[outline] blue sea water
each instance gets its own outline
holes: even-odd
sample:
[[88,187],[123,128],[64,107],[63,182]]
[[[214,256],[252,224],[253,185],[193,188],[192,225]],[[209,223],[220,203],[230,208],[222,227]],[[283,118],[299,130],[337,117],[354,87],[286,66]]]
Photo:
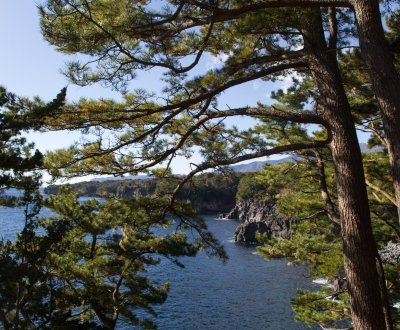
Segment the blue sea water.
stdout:
[[[167,260],[162,260],[159,266],[152,269],[149,275],[156,280],[170,282],[170,292],[166,303],[155,308],[158,314],[155,321],[160,329],[219,329],[251,329],[296,330],[307,329],[306,326],[293,320],[294,315],[290,305],[290,299],[296,295],[296,288],[309,288],[314,286],[308,277],[305,267],[288,267],[285,260],[266,261],[258,255],[254,246],[235,244],[233,238],[233,234],[238,222],[229,220],[218,220],[211,216],[204,216],[210,230],[223,244],[229,256],[228,262],[224,264],[217,258],[209,258],[203,252],[194,258],[187,257],[180,259],[186,267],[182,269]],[[11,239],[15,238],[15,233],[22,229],[24,221],[22,208],[14,208],[0,207],[0,238]],[[133,329],[120,322],[118,329]]]

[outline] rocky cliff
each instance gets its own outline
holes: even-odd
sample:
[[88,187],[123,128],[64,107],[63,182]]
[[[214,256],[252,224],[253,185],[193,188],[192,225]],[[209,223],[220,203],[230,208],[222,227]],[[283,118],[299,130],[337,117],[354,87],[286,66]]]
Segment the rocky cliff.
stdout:
[[389,242],[385,247],[378,251],[382,260],[383,261],[394,265],[400,263],[400,243],[398,242]]
[[237,219],[242,223],[236,228],[235,235],[235,242],[257,243],[256,234],[258,231],[262,234],[267,233],[268,238],[274,237],[289,238],[290,236],[290,226],[297,221],[293,218],[286,218],[278,214],[275,204],[260,201],[252,200],[239,200],[234,208],[228,213],[220,216],[229,219]]

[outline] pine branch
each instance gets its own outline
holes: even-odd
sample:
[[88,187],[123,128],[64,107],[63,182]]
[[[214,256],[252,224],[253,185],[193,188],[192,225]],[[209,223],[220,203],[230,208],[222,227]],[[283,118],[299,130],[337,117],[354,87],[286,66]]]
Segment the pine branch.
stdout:
[[397,207],[400,207],[397,203],[394,197],[393,197],[385,191],[380,188],[379,187],[375,185],[367,179],[365,181],[367,186],[374,190],[375,191],[381,194],[385,197],[393,204]]

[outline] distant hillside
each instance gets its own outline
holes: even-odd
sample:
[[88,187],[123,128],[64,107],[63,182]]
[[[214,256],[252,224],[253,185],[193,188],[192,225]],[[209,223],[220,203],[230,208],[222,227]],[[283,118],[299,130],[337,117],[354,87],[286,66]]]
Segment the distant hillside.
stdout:
[[139,175],[135,176],[110,176],[94,178],[91,180],[90,181],[98,182],[115,181],[135,180],[145,180],[150,179],[153,177],[146,175]]
[[[249,173],[260,171],[265,164],[276,164],[296,159],[294,157],[289,156],[278,160],[257,161],[246,164],[231,166],[232,172],[223,174],[219,173],[205,173],[195,176],[190,182],[186,184],[178,195],[178,200],[189,200],[194,208],[203,213],[208,212],[228,212],[235,206],[238,187],[240,180]],[[176,187],[176,181],[165,179],[160,180],[149,176],[142,175],[138,176],[112,177],[97,178],[87,182],[82,182],[71,184],[72,189],[77,192],[82,196],[89,196],[104,197],[112,195],[117,197],[126,199],[136,196],[151,195],[155,194],[164,195]],[[52,185],[45,188],[45,194],[55,194],[60,190],[60,185]]]
[[[226,174],[214,173],[205,173],[195,177],[185,185],[178,195],[178,200],[189,200],[194,208],[202,213],[213,212],[229,212],[235,205],[235,200],[238,186],[240,179],[245,175],[240,173],[230,173]],[[147,180],[139,179],[135,179],[115,180],[111,181],[107,180],[102,182],[96,181],[82,182],[71,185],[72,190],[77,192],[82,196],[106,197],[112,195],[119,198],[128,199],[135,196],[156,195],[166,195],[175,189],[178,180],[148,178]],[[45,188],[45,194],[55,194],[60,190],[60,185],[52,185]]]
[[256,172],[261,170],[265,164],[270,164],[272,165],[294,160],[299,159],[299,157],[293,156],[288,156],[281,159],[275,160],[260,161],[256,161],[249,163],[245,164],[233,165],[229,167],[235,172]]
[[[265,164],[269,164],[273,165],[286,162],[300,159],[300,157],[296,156],[288,156],[281,159],[275,160],[260,161],[256,161],[245,164],[233,165],[229,167],[235,172],[256,172],[261,170]],[[360,143],[360,148],[363,153],[371,153],[381,151],[383,151],[383,148],[379,146],[376,146],[370,149],[366,143]]]
[[384,148],[380,146],[374,146],[374,147],[370,149],[366,143],[360,143],[360,146],[361,152],[366,153],[372,153],[385,150],[384,149]]
[[[234,172],[240,172],[244,173],[251,172],[256,172],[262,169],[265,164],[270,164],[272,165],[288,161],[299,158],[295,156],[288,156],[281,159],[275,160],[260,161],[256,161],[245,164],[241,164],[229,166]],[[116,181],[139,180],[145,180],[152,179],[152,176],[142,175],[136,176],[123,176],[117,177],[111,176],[94,178],[89,182],[99,182]]]
[[[147,175],[138,175],[136,176],[123,176],[117,177],[111,176],[94,178],[90,181],[78,183],[72,186],[81,187],[92,187],[91,189],[82,189],[88,194],[92,193],[96,194],[97,188],[90,184],[93,183],[112,182],[110,186],[116,187],[115,181],[119,181],[123,182],[130,181],[145,181],[155,178]],[[297,156],[288,156],[283,158],[275,160],[255,161],[245,164],[232,165],[228,167],[234,172],[239,173],[245,173],[256,172],[261,170],[265,164],[269,164],[273,165],[286,162],[301,159]],[[370,149],[366,143],[360,143],[360,148],[362,152],[367,153],[382,151],[383,149],[382,147],[376,146]],[[58,190],[57,186],[50,186],[47,190],[52,193]],[[149,185],[144,183],[143,183],[134,184],[137,188]],[[110,193],[119,195],[120,191],[112,190]],[[146,190],[148,188],[142,188]],[[155,189],[155,186],[152,188]]]

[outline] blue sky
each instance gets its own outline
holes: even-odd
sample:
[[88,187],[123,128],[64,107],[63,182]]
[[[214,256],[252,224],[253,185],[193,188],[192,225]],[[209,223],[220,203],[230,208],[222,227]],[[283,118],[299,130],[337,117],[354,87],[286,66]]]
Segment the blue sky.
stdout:
[[[0,53],[0,70],[1,74],[0,83],[10,91],[22,96],[32,97],[37,95],[46,100],[51,100],[59,91],[62,87],[67,86],[68,90],[67,96],[70,101],[77,100],[81,97],[95,98],[102,97],[110,97],[119,98],[120,95],[100,86],[80,87],[70,84],[60,72],[66,61],[74,59],[76,57],[68,57],[55,51],[55,49],[46,43],[40,33],[39,20],[36,5],[39,1],[19,0],[0,0],[0,28],[2,32],[2,49]],[[220,97],[220,104],[235,107],[249,105],[255,105],[258,100],[267,103],[270,92],[275,89],[288,86],[289,81],[278,82],[274,84],[256,81],[232,89]],[[28,137],[35,142],[37,147],[42,151],[65,147],[73,143],[79,137],[77,133],[62,132],[58,133],[32,134]],[[132,86],[158,91],[161,87],[158,73],[149,71],[139,74]],[[207,69],[218,64],[218,60],[209,56],[202,60],[195,73],[203,72]],[[174,172],[183,174],[189,170],[188,164],[185,160],[181,159],[174,163]],[[240,127],[250,126],[254,123],[251,119],[239,118],[230,122]]]

